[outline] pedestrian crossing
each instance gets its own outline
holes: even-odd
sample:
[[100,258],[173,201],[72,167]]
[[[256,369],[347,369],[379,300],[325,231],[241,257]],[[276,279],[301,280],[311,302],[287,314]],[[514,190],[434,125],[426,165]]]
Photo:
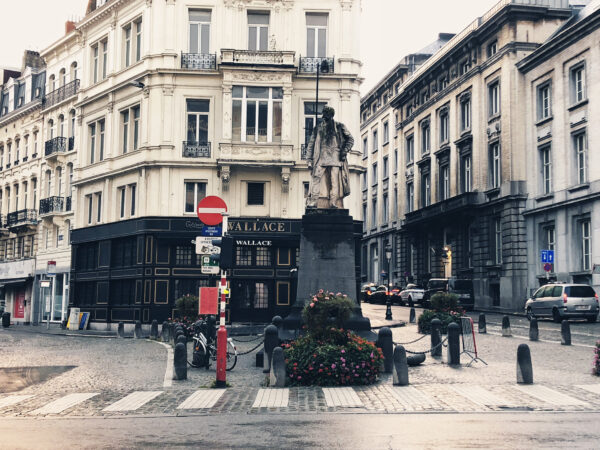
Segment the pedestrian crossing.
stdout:
[[181,414],[194,411],[237,412],[284,410],[290,408],[295,411],[311,411],[364,410],[370,412],[452,412],[516,410],[600,411],[600,383],[574,386],[512,385],[431,384],[402,386],[394,386],[390,383],[380,383],[379,385],[360,387],[330,387],[320,388],[298,387],[286,388],[200,389],[192,391],[149,391],[135,391],[127,394],[111,393],[68,393],[57,398],[45,398],[42,394],[8,395],[0,397],[0,416],[98,415],[102,416],[121,413],[166,414]]

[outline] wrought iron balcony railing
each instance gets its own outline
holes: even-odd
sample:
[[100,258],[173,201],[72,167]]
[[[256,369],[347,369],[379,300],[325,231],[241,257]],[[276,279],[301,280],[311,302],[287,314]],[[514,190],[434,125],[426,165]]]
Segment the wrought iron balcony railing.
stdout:
[[37,211],[33,209],[24,209],[18,211],[12,212],[7,215],[7,227],[14,227],[29,224],[37,224]]
[[46,198],[40,200],[39,215],[45,215],[64,211],[65,201],[64,197],[53,196]]
[[[323,63],[323,61],[326,61],[328,65],[328,69],[327,73],[334,73],[334,67],[335,57],[299,57],[299,67],[298,71],[301,73],[316,73],[318,65]],[[323,73],[322,71],[319,73]]]
[[67,138],[63,137],[55,137],[45,142],[45,157],[51,156],[55,154],[62,153],[66,152],[67,146]]
[[295,52],[291,51],[271,51],[249,50],[221,49],[221,64],[252,64],[265,65],[292,66],[294,65]]
[[193,141],[183,141],[183,150],[182,155],[183,157],[198,158],[211,158],[211,142],[200,143]]
[[216,54],[187,53],[181,53],[181,68],[185,69],[208,70],[216,70]]
[[66,206],[65,211],[71,211],[72,209],[72,196],[68,196],[67,198],[66,196]]
[[47,94],[43,97],[42,104],[42,108],[45,109],[50,107],[61,102],[66,99],[74,95],[78,92],[80,83],[80,79],[76,79],[58,88]]
[[68,138],[68,151],[70,151],[74,149],[74,136],[72,136]]

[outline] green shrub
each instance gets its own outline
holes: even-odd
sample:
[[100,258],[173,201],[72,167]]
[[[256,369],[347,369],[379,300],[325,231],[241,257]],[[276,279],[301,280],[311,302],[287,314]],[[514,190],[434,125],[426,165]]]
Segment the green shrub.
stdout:
[[189,295],[189,294],[179,298],[175,302],[175,306],[178,312],[178,316],[182,319],[188,319],[193,320],[198,317],[199,307],[199,300],[197,296]]
[[448,325],[453,322],[460,324],[460,319],[463,314],[463,311],[449,311],[451,312],[425,310],[418,318],[418,332],[425,334],[431,334],[431,322],[434,318],[438,318],[442,322],[441,329],[441,334],[446,334]]
[[431,298],[431,306],[434,311],[456,311],[458,304],[458,295],[454,294],[442,292],[436,292]]
[[283,345],[285,356],[289,385],[313,385],[326,386],[349,385],[364,385],[374,383],[382,369],[383,361],[382,352],[376,346],[351,332],[329,327],[326,339],[322,339],[310,333],[288,344]]
[[325,292],[321,290],[311,298],[310,302],[306,304],[303,313],[303,318],[307,328],[308,333],[312,334],[317,337],[321,337],[326,334],[332,327],[341,329],[350,316],[352,311],[353,303],[345,294],[339,293]]

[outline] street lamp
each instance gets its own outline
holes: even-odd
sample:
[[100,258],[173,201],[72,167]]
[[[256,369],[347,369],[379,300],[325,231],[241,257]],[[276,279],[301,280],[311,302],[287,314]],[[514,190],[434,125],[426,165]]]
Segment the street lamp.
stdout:
[[326,74],[329,73],[329,64],[327,59],[322,59],[317,62],[316,69],[316,90],[315,113],[315,129],[318,124],[318,110],[319,88],[319,74],[322,73]]
[[[387,289],[386,304],[386,313],[385,320],[393,320],[392,314],[391,305],[390,289]],[[388,280],[391,281],[390,272],[390,267],[391,269],[390,263],[392,255],[392,249],[389,243],[385,246],[385,254],[387,261]]]

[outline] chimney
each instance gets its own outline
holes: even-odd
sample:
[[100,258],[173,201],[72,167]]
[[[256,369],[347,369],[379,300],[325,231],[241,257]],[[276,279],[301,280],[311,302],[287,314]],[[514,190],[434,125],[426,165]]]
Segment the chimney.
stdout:
[[26,68],[29,67],[36,69],[45,68],[46,64],[44,60],[37,51],[27,50],[24,53],[22,63],[21,73],[24,73]]
[[75,30],[75,22],[70,20],[67,20],[65,23],[65,34],[69,34],[71,31]]

